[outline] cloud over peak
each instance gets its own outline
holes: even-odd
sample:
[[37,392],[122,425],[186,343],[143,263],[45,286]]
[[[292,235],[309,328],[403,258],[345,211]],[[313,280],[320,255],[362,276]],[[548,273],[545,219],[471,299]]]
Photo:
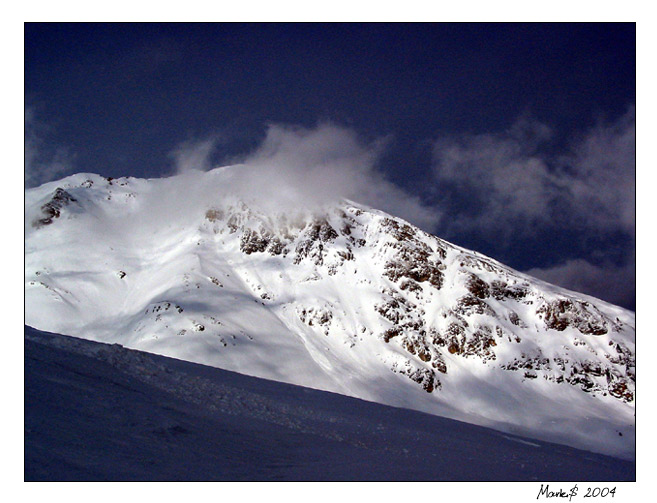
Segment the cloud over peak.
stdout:
[[175,173],[180,174],[193,170],[202,171],[207,171],[213,167],[211,159],[212,155],[215,150],[220,138],[219,135],[212,135],[199,139],[190,139],[179,144],[172,150],[168,153],[168,157],[173,160]]
[[[268,126],[264,139],[256,149],[246,155],[231,159],[231,163],[239,164],[239,173],[231,178],[229,192],[269,212],[315,211],[348,199],[392,213],[428,230],[432,230],[438,221],[440,212],[423,204],[420,198],[406,192],[389,181],[377,167],[377,161],[389,139],[382,138],[369,143],[362,141],[354,130],[331,123],[323,123],[313,128],[274,124]],[[210,166],[210,158],[217,145],[217,138],[208,138],[197,141],[181,144],[172,153],[179,173],[190,169],[207,170]]]

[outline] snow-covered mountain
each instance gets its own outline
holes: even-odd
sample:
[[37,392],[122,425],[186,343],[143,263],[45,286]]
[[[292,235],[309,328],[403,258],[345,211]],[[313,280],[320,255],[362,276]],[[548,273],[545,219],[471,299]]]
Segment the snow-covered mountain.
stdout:
[[511,269],[487,257],[431,236],[397,217],[348,201],[316,208],[286,208],[278,211],[263,186],[261,198],[240,191],[246,171],[236,166],[160,179],[110,178],[81,173],[25,191],[26,324],[40,329],[124,346],[247,374],[426,412],[509,432],[630,459],[634,458],[635,318],[631,311],[550,285]]

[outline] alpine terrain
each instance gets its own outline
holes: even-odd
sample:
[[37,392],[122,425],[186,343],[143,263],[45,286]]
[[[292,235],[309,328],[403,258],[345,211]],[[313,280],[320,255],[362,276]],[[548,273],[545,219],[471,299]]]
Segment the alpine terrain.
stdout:
[[263,186],[261,197],[244,190],[246,172],[237,166],[156,179],[109,178],[83,173],[25,191],[25,288],[26,324],[37,329],[112,344],[249,375],[433,414],[512,434],[634,460],[635,313],[546,283],[513,270],[492,259],[437,238],[392,215],[349,201],[315,207],[277,208]]

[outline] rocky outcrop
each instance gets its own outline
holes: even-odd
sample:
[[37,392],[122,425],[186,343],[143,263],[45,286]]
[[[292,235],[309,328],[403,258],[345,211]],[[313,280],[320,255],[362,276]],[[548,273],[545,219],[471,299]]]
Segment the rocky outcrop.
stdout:
[[[315,217],[298,225],[275,225],[243,204],[228,211],[215,208],[207,210],[205,217],[208,222],[239,235],[239,248],[245,255],[268,254],[290,260],[292,265],[311,264],[315,270],[306,280],[318,281],[325,277],[336,275],[346,264],[355,261],[355,253],[368,253],[371,261],[381,265],[388,285],[381,289],[380,300],[372,307],[381,320],[380,328],[362,327],[407,357],[407,363],[391,369],[410,378],[430,393],[442,388],[436,374],[447,374],[452,364],[461,358],[478,360],[485,364],[520,373],[523,380],[546,379],[553,382],[574,385],[588,393],[608,395],[626,401],[633,399],[633,365],[626,347],[610,351],[605,364],[572,356],[565,351],[548,356],[539,353],[500,359],[498,352],[508,344],[519,345],[527,333],[539,330],[538,319],[547,332],[571,333],[571,329],[583,336],[598,337],[620,329],[620,324],[606,316],[591,303],[566,296],[548,296],[524,277],[488,258],[459,249],[398,219],[384,216],[363,220],[364,211],[353,207],[346,207],[324,217]],[[298,307],[297,314],[303,324],[323,335],[339,334],[342,329],[334,325],[333,306]],[[445,291],[440,317],[428,318],[425,309],[433,296]],[[588,343],[571,338],[571,347]],[[259,293],[260,300],[269,300],[270,296]]]
[[60,217],[62,209],[69,205],[70,203],[78,201],[69,193],[61,187],[56,189],[49,201],[41,206],[42,218],[35,219],[32,223],[34,227],[38,228],[43,226],[52,224],[53,220]]
[[256,231],[249,229],[245,229],[240,240],[240,250],[247,254],[267,252],[273,255],[279,255],[284,252],[285,246],[278,237],[274,236],[269,232],[263,229]]
[[574,359],[570,357],[546,357],[540,352],[532,356],[524,354],[510,362],[501,366],[506,370],[522,372],[524,377],[532,379],[540,377],[546,380],[557,383],[565,383],[578,387],[583,391],[594,395],[599,394],[603,396],[610,395],[615,398],[628,402],[634,399],[633,389],[634,385],[633,375],[624,371],[610,358],[607,364],[586,359]]
[[391,243],[387,242],[385,246],[394,250],[394,255],[385,263],[385,274],[391,281],[396,282],[402,281],[406,286],[426,282],[436,289],[440,289],[443,285],[444,279],[443,271],[445,267],[439,259],[445,258],[445,249],[439,246],[436,254],[432,249],[418,237],[417,231],[408,224],[401,223],[389,218],[385,218],[380,226],[396,240]]
[[391,369],[394,372],[404,375],[421,386],[427,393],[431,393],[441,388],[442,386],[441,382],[438,378],[433,370],[419,367],[413,364],[411,360],[406,360],[402,365],[396,362],[392,364]]
[[568,299],[559,299],[549,302],[545,302],[537,308],[536,313],[544,320],[546,328],[554,330],[562,331],[569,327],[575,327],[581,334],[601,335],[606,334],[608,330],[608,323],[604,316],[601,312],[587,302],[575,301]]
[[302,232],[296,244],[294,263],[298,264],[302,261],[308,258],[316,265],[320,266],[323,265],[327,252],[324,247],[338,237],[336,230],[331,226],[326,219],[312,221]]

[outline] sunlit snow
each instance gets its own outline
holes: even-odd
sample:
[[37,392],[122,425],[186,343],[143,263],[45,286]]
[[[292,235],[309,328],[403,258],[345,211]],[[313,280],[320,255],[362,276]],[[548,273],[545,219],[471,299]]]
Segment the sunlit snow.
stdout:
[[[26,323],[35,328],[123,346],[268,379],[309,387],[494,428],[504,432],[633,460],[635,449],[633,375],[634,313],[595,299],[565,291],[511,270],[497,262],[415,230],[414,237],[428,262],[437,264],[442,284],[422,279],[404,282],[389,273],[400,240],[390,233],[390,224],[405,229],[407,224],[384,213],[347,201],[318,208],[285,208],[284,212],[271,212],[251,194],[240,194],[233,179],[240,176],[239,166],[152,180],[125,178],[111,180],[92,174],[79,174],[26,191],[25,246]],[[569,298],[606,331],[601,334],[583,333],[573,326],[550,330],[536,309]],[[468,294],[467,281],[474,274],[488,285],[501,279],[526,291],[524,299],[489,296],[456,312],[454,306]],[[407,344],[443,337],[457,320],[463,328],[463,337],[470,338],[479,329],[490,342],[473,354],[435,343],[423,354]],[[60,187],[72,198],[52,212],[49,224],[43,209]],[[560,374],[573,375],[574,364],[591,370],[584,384],[561,382]],[[621,399],[608,393],[613,383],[630,398]],[[309,237],[323,228],[335,233],[325,239]],[[385,331],[401,325],[407,328],[386,340]],[[530,371],[522,367],[529,361],[538,362]],[[563,371],[553,362],[563,362]]]

